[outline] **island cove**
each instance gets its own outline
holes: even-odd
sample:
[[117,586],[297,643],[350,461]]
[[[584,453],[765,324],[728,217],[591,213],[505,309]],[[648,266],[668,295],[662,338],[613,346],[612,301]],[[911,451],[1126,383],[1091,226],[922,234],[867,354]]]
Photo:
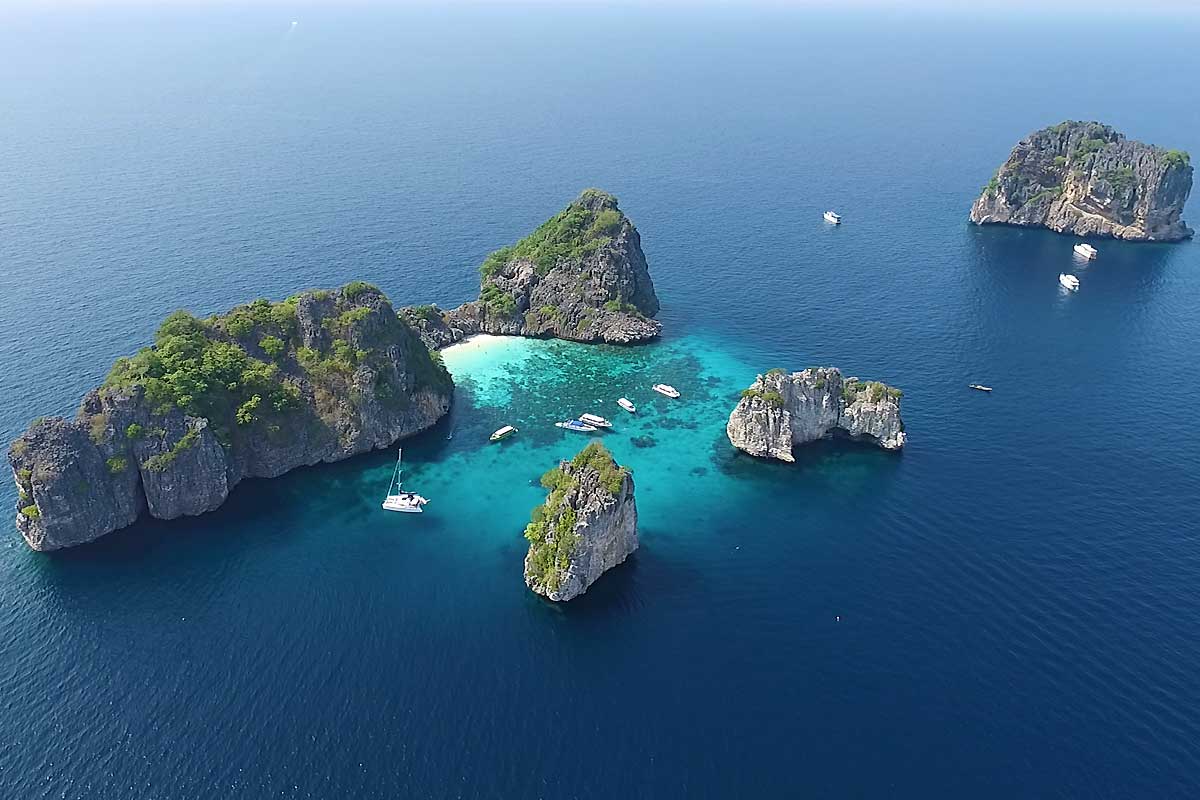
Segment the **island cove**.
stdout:
[[162,323],[153,346],[116,362],[103,386],[87,394],[74,421],[39,418],[10,448],[9,458],[18,490],[16,525],[32,548],[45,551],[81,544],[132,523],[144,512],[161,520],[204,513],[221,505],[234,485],[246,477],[275,477],[299,466],[338,460],[385,446],[432,426],[449,410],[454,385],[433,348],[478,331],[596,341],[636,342],[658,336],[658,304],[636,230],[609,194],[591,188],[528,237],[489,256],[481,268],[481,300],[452,311],[453,329],[439,316],[412,308],[398,315],[377,288],[357,281],[335,291],[304,292],[278,304],[263,299],[204,321],[179,311]]

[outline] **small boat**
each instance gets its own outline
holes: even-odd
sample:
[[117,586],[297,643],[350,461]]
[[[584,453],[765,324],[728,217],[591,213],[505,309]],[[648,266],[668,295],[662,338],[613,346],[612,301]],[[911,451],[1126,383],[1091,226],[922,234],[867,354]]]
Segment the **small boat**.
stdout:
[[600,428],[612,428],[612,422],[598,415],[586,413],[579,416],[579,420],[587,424]]
[[400,479],[402,455],[402,448],[398,453],[397,463],[382,508],[386,510],[407,513],[423,513],[422,506],[428,503],[427,499],[413,492],[403,491]]
[[631,401],[624,397],[622,397],[617,400],[618,405],[629,413],[636,413],[636,406]]
[[499,441],[518,431],[516,427],[509,425],[505,425],[489,436],[489,441],[494,442]]
[[655,384],[652,388],[654,391],[672,398],[680,398],[680,393],[673,387],[666,384]]
[[575,419],[566,421],[554,423],[556,427],[562,428],[568,430],[580,432],[592,432],[596,430],[596,427]]
[[823,213],[824,220],[834,225],[839,225],[841,222],[841,216],[833,211],[829,210]]
[[1073,246],[1074,253],[1086,259],[1091,260],[1096,258],[1098,254],[1097,249],[1090,245],[1085,243],[1079,243]]
[[1078,291],[1080,285],[1077,276],[1066,274],[1059,274],[1059,283],[1065,288],[1071,291]]
[[985,392],[989,392],[993,391],[992,387],[982,385],[974,383],[969,384],[969,388]]

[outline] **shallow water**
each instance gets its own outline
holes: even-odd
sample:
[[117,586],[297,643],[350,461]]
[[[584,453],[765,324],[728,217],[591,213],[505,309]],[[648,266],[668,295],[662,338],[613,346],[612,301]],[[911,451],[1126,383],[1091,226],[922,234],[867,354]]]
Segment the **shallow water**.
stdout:
[[[4,12],[0,48],[18,68],[0,71],[0,226],[0,434],[11,439],[37,414],[70,412],[116,357],[148,341],[159,319],[179,305],[206,314],[248,299],[367,278],[400,303],[458,303],[473,296],[483,255],[521,235],[592,183],[613,191],[639,227],[663,307],[664,340],[630,349],[499,338],[446,352],[459,387],[449,419],[405,444],[406,485],[433,499],[421,517],[381,512],[394,451],[242,484],[216,513],[168,523],[148,520],[68,553],[32,554],[14,532],[0,542],[0,796],[30,798],[791,796],[1156,797],[1196,795],[1200,762],[1200,544],[1191,400],[1200,390],[1200,247],[1100,243],[1096,262],[1075,266],[1067,236],[965,225],[972,197],[1022,134],[1067,117],[1104,118],[1137,137],[1200,153],[1193,89],[1195,23],[1095,18],[945,19],[789,12],[445,11],[309,7],[294,30],[273,8]],[[543,495],[537,477],[588,441],[551,423],[591,409],[616,423],[599,436],[635,474],[643,547],[569,606],[547,604],[523,587],[521,527]],[[729,410],[759,370],[820,364],[901,386],[909,444],[900,455],[834,441],[801,449],[793,466],[735,454],[722,434]],[[1069,267],[1082,278],[1079,294],[1060,291],[1056,275]],[[679,401],[649,391],[658,380],[680,388]],[[492,445],[487,434],[506,423],[521,431]],[[820,222],[830,206],[846,218],[836,230]],[[632,417],[614,404],[624,394],[640,406]]]

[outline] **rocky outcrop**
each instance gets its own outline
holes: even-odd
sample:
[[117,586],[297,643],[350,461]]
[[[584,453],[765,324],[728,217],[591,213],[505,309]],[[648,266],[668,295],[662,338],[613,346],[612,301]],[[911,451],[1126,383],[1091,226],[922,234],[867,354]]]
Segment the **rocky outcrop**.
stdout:
[[446,313],[441,324],[431,321],[430,341],[440,342],[449,337],[481,333],[559,338],[585,342],[632,343],[657,337],[662,325],[651,318],[660,310],[636,228],[619,209],[615,197],[599,190],[590,189],[520,242],[491,254],[481,267],[481,298]]
[[450,313],[441,309],[436,305],[420,305],[400,308],[399,313],[402,319],[416,331],[427,348],[432,351],[454,344],[469,335],[480,332],[477,325],[469,324],[465,330],[458,321],[452,326]]
[[583,593],[606,571],[623,562],[638,547],[637,516],[633,479],[629,471],[617,465],[609,451],[600,442],[593,442],[571,460],[562,462],[542,478],[542,484],[551,491],[546,502],[535,509],[524,536],[530,543],[524,566],[525,581],[532,591],[556,601],[567,601]]
[[1019,143],[973,205],[969,217],[975,224],[1003,224],[1044,227],[1061,233],[1145,241],[1173,241],[1190,237],[1193,233],[1180,218],[1191,188],[1193,171],[1188,154],[1129,140],[1109,126],[1094,122],[1069,121],[1035,132]]
[[221,505],[235,485],[245,477],[275,477],[298,466],[334,461],[385,446],[430,426],[448,411],[453,385],[449,375],[376,287],[354,282],[337,291],[306,292],[281,303],[258,301],[204,321],[178,311],[160,326],[154,346],[116,363],[103,386],[87,394],[74,421],[53,418],[36,421],[10,448],[9,459],[18,488],[17,526],[32,549],[51,550],[83,543],[130,524],[144,511],[161,520],[204,513]]
[[900,449],[905,443],[906,437],[900,413],[900,390],[878,382],[843,377],[837,368],[810,368],[789,374],[782,370],[773,370],[757,377],[755,383],[744,391],[727,424],[727,435],[733,446],[755,456],[793,462],[792,446],[834,435],[842,435],[890,450]]

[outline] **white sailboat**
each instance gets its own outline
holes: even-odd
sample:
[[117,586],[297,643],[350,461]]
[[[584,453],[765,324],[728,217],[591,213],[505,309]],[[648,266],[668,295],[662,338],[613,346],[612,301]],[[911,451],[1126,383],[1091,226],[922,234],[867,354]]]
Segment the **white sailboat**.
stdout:
[[403,491],[400,479],[402,455],[402,449],[398,449],[398,456],[396,466],[389,487],[387,495],[381,507],[386,510],[407,513],[423,513],[422,506],[428,503],[427,499],[413,492]]

